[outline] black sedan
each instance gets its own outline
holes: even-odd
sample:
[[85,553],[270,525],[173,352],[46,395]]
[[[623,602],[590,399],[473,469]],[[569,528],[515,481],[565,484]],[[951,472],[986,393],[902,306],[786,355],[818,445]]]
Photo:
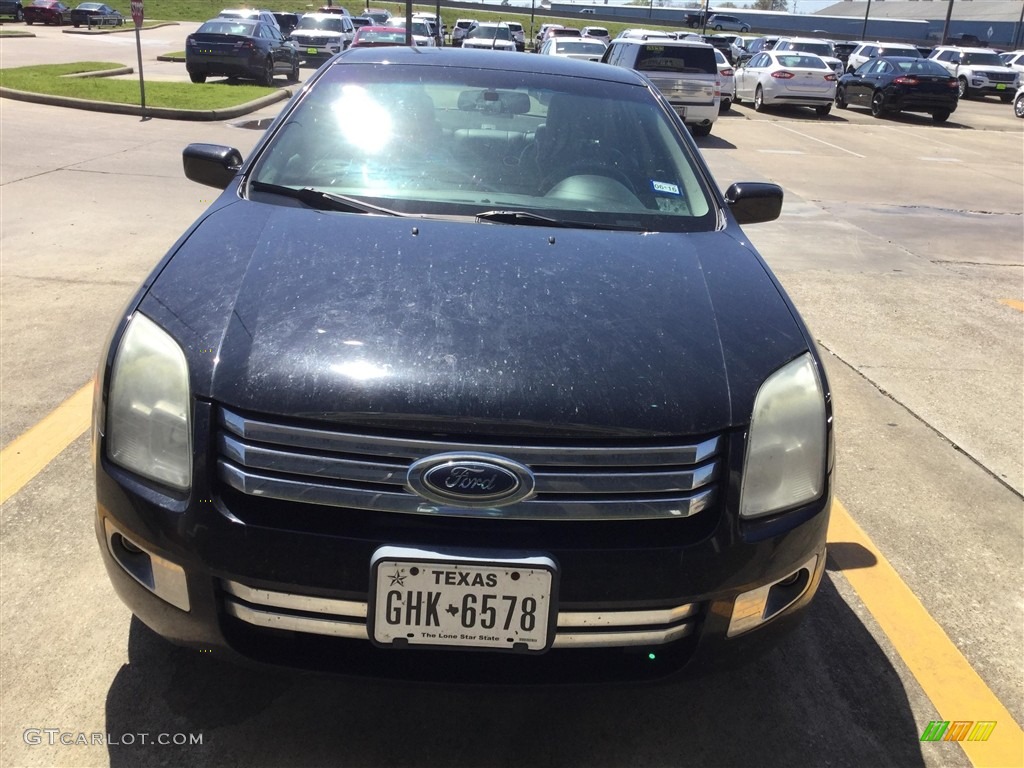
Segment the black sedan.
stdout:
[[206,22],[195,32],[186,38],[186,68],[193,83],[204,83],[209,76],[222,76],[255,80],[261,85],[272,86],[275,74],[285,74],[290,83],[299,80],[300,57],[294,44],[286,39],[277,26],[253,19],[217,18]]
[[74,27],[97,25],[104,25],[123,26],[124,18],[120,12],[108,5],[95,2],[86,2],[80,4],[71,11],[71,21]]
[[849,106],[868,107],[873,115],[880,118],[888,114],[904,111],[929,113],[935,122],[945,122],[958,106],[958,80],[936,63],[927,59],[894,56],[870,59],[853,72],[842,76],[838,82],[835,100],[837,108],[843,109]]
[[811,333],[740,225],[777,218],[783,191],[770,183],[736,183],[723,195],[680,119],[647,79],[630,69],[555,57],[450,48],[352,48],[323,65],[277,118],[247,160],[226,146],[192,145],[183,153],[187,177],[223,191],[156,267],[121,316],[99,365],[93,436],[97,495],[95,526],[104,563],[119,595],[145,624],[175,642],[233,657],[367,675],[528,681],[661,677],[716,661],[744,661],[798,621],[822,579],[832,487],[833,448],[831,391]]

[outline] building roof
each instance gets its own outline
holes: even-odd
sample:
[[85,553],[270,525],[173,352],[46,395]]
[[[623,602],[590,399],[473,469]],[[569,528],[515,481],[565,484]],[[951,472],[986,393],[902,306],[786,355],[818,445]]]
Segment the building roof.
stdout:
[[[870,18],[881,19],[885,18],[939,21],[944,21],[950,5],[946,0],[873,0],[870,9]],[[1022,5],[1021,0],[955,0],[952,7],[951,21],[968,21],[1017,22],[1021,19]],[[864,0],[844,0],[817,11],[815,15],[864,17],[868,7]]]

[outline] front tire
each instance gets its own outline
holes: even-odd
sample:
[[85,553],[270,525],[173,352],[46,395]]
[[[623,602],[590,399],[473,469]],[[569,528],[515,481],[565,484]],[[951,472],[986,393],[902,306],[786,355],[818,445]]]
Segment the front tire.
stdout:
[[300,75],[300,67],[298,59],[296,58],[293,63],[292,69],[288,76],[288,81],[294,83],[299,81]]
[[876,118],[882,118],[885,112],[884,105],[884,98],[882,92],[875,92],[872,98],[871,105],[871,114]]
[[959,98],[963,100],[967,100],[970,98],[969,94],[969,90],[966,78],[958,78],[958,94]]
[[947,110],[940,110],[932,113],[932,118],[934,122],[939,123],[943,123],[947,121],[951,113]]
[[192,83],[201,84],[205,83],[207,78],[206,74],[190,73],[189,72],[189,76]]
[[1019,95],[1014,102],[1014,113],[1016,117],[1024,119],[1024,94]]
[[729,98],[720,100],[720,104],[719,113],[721,114],[729,111],[733,102]]
[[712,124],[708,124],[706,125],[691,125],[690,128],[691,134],[695,137],[705,137],[711,134]]
[[1013,99],[1013,94],[1003,94],[999,96],[1002,103],[1010,103]]
[[835,99],[835,106],[839,109],[845,109],[849,106],[846,97],[845,88],[838,88]]
[[763,112],[765,108],[764,102],[763,91],[760,85],[758,85],[755,91],[754,100],[754,110],[757,112]]

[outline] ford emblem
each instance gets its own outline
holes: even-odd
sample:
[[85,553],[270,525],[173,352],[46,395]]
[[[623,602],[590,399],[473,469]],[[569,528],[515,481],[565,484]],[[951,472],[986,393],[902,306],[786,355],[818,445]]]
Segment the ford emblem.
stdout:
[[407,474],[407,485],[410,490],[433,502],[462,507],[492,507],[509,505],[523,500],[533,495],[535,486],[533,474],[526,466],[499,456],[479,453],[447,453],[427,457],[412,464]]

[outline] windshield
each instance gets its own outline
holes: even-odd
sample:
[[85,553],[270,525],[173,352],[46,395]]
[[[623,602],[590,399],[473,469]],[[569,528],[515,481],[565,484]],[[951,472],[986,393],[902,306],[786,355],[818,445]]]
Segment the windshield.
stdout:
[[961,63],[966,65],[983,66],[1004,67],[1005,65],[996,53],[992,52],[971,52],[962,54]]
[[481,25],[469,32],[467,37],[477,39],[475,38],[506,40],[511,40],[511,31],[506,27],[485,26]]
[[326,18],[319,18],[304,16],[300,20],[296,29],[301,30],[323,30],[340,32],[343,31],[342,22],[340,18],[324,17]]
[[555,44],[557,53],[576,54],[602,55],[606,48],[603,44],[576,40],[558,40]]
[[794,42],[788,45],[788,49],[797,51],[813,53],[822,56],[832,57],[834,53],[832,46],[826,43]]
[[205,23],[197,30],[197,34],[208,34],[231,35],[252,36],[254,33],[255,23],[240,20],[213,20]]
[[272,185],[298,190],[308,188],[407,215],[476,216],[489,212],[489,219],[520,224],[543,219],[586,223],[593,227],[654,231],[714,230],[718,223],[717,209],[676,120],[647,89],[603,80],[455,67],[436,68],[348,63],[329,68],[284,120],[254,164],[249,178],[251,194],[266,200]]
[[[431,32],[430,28],[425,22],[413,19],[412,23],[411,32],[414,36],[431,37]],[[391,24],[392,27],[404,29],[407,27],[404,19],[396,19]]]
[[822,59],[816,56],[789,55],[785,53],[779,53],[776,57],[778,64],[783,67],[790,68],[817,69],[828,69],[828,67]]

